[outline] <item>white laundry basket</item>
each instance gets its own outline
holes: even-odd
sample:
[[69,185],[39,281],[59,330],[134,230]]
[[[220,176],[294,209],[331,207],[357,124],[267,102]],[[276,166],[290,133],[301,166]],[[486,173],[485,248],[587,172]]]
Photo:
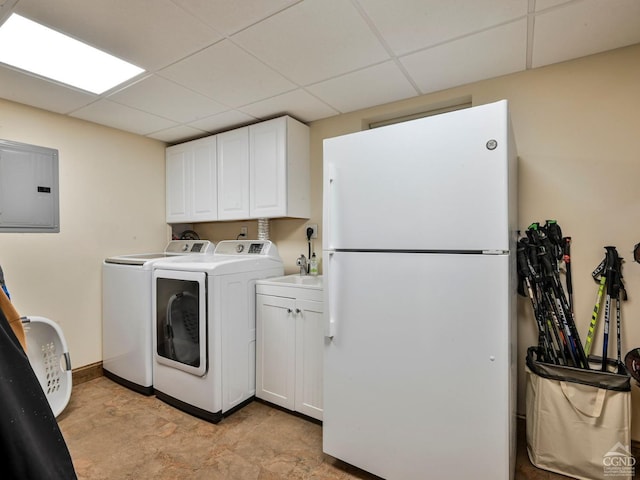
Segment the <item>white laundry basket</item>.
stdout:
[[27,350],[27,356],[44,392],[53,412],[56,417],[62,412],[69,402],[72,386],[71,362],[63,332],[57,323],[47,318],[38,316],[22,317],[23,326],[25,331]]

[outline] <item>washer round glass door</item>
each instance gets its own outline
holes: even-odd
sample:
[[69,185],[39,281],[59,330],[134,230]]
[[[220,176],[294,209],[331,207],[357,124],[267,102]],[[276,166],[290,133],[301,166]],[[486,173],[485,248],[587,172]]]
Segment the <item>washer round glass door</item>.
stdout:
[[207,372],[206,343],[206,274],[202,272],[187,272],[163,270],[155,270],[154,275],[154,294],[155,342],[154,356],[157,362],[202,377]]

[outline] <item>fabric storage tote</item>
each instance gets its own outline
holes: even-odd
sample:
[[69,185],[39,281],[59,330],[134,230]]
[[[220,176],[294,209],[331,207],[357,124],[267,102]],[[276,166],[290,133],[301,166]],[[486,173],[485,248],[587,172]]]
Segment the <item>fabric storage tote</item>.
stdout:
[[[630,451],[631,441],[631,390],[630,375],[554,365],[537,361],[536,347],[530,347],[527,352],[526,421],[527,453],[532,463],[537,467],[579,479],[590,480],[599,479],[629,480],[634,476],[635,460]],[[612,368],[617,370],[617,362],[610,361]]]

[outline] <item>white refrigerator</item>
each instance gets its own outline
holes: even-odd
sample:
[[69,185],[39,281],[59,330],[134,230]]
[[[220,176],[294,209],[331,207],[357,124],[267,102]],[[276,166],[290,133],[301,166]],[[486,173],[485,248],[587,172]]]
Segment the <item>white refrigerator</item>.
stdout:
[[330,455],[389,480],[446,479],[512,480],[515,460],[516,356],[516,291],[515,246],[517,238],[517,161],[506,99],[499,102],[324,140],[323,212],[324,216],[323,254],[326,325],[324,379],[323,451]]

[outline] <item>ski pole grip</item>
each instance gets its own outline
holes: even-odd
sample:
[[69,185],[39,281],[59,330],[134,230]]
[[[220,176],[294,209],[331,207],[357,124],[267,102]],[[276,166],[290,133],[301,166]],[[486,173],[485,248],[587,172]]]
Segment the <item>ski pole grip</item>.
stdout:
[[526,253],[526,249],[523,247],[517,247],[517,257],[518,273],[522,276],[526,276],[529,269]]
[[549,259],[548,255],[547,255],[543,253],[541,255],[540,253],[540,258],[545,274],[549,275],[553,275],[553,267]]
[[605,246],[606,254],[606,261],[605,274],[607,278],[607,294],[612,296],[615,292],[615,287],[614,285],[616,277],[616,273],[615,270],[617,266],[618,261],[618,257],[617,252],[614,246]]

